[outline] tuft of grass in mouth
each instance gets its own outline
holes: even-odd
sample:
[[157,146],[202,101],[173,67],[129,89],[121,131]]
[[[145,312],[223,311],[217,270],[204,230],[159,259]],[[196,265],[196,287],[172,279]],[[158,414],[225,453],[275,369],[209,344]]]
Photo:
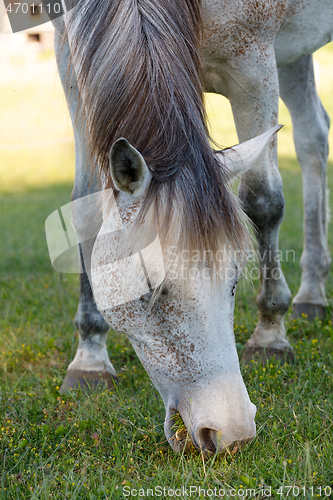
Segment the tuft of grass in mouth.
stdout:
[[196,451],[196,449],[190,437],[186,427],[180,414],[177,412],[170,418],[173,420],[173,424],[170,430],[174,431],[173,440],[177,442],[182,453],[190,453]]
[[171,418],[172,421],[173,419],[173,424],[171,428],[173,430],[176,432],[177,431],[181,431],[185,430],[186,432],[186,427],[181,416],[179,412],[176,412]]

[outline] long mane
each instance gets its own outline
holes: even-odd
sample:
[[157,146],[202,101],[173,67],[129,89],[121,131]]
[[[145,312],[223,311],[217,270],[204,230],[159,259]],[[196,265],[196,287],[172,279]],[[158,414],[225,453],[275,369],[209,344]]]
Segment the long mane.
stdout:
[[248,244],[248,233],[242,213],[228,187],[228,175],[215,156],[210,145],[203,102],[203,72],[201,56],[201,0],[83,0],[71,11],[67,25],[72,57],[84,109],[91,154],[111,184],[108,159],[112,144],[120,137],[125,137],[143,156],[154,177],[142,205],[139,220],[155,224],[163,247],[176,246],[178,251],[194,249],[202,253],[208,250],[213,257],[222,246],[244,255]]

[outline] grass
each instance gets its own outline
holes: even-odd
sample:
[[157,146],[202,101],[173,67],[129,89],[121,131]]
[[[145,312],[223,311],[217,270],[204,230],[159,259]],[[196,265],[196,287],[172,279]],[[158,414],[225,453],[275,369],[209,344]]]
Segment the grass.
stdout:
[[[329,487],[333,487],[333,418],[333,366],[332,362],[333,328],[330,319],[309,323],[304,319],[294,321],[287,317],[288,335],[296,353],[296,364],[290,365],[271,362],[264,367],[254,362],[242,371],[251,400],[257,407],[257,437],[234,457],[206,457],[198,453],[176,456],[165,441],[163,429],[164,411],[162,401],[142,367],[126,337],[116,332],[110,334],[108,346],[110,357],[120,376],[120,384],[113,390],[87,396],[78,392],[71,396],[59,396],[59,388],[76,348],[76,333],[73,324],[78,298],[78,276],[60,275],[50,268],[44,232],[44,221],[51,212],[69,201],[73,174],[73,145],[63,145],[12,153],[1,151],[2,194],[0,198],[0,253],[0,309],[0,464],[1,499],[106,499],[123,499],[129,488],[192,488],[192,498],[200,498],[193,488],[234,488],[240,492],[254,488],[259,492],[272,487],[271,498],[295,498],[298,486],[300,498],[331,498]],[[40,90],[38,82],[17,84],[16,89],[24,101],[29,94],[36,108],[30,114],[28,105],[25,112],[11,101],[9,84],[1,85],[1,143],[21,143],[39,137],[46,138],[67,136],[68,118],[63,116],[64,106],[59,85],[53,81]],[[295,251],[296,261],[282,263],[292,294],[296,293],[300,279],[299,260],[302,248],[302,214],[301,175],[293,154],[290,120],[282,107],[280,121],[287,124],[280,134],[280,163],[286,200],[286,216],[281,228],[281,249]],[[245,282],[238,288],[235,321],[235,338],[240,355],[256,324],[255,296],[258,282],[252,288]],[[211,121],[217,120],[217,106],[223,119],[216,138],[226,145],[237,143],[227,102],[221,98],[212,106]],[[331,93],[333,75],[329,68],[332,49],[328,47],[318,55],[322,70],[322,98],[327,109],[333,111]],[[52,119],[44,117],[45,108],[49,103],[52,95]],[[333,297],[333,281],[330,275],[327,286],[328,298]],[[288,485],[296,488],[288,497]],[[333,166],[330,160],[328,171],[332,174]],[[23,122],[16,128],[18,118]],[[333,186],[332,175],[328,185]],[[329,237],[332,242],[332,226]]]

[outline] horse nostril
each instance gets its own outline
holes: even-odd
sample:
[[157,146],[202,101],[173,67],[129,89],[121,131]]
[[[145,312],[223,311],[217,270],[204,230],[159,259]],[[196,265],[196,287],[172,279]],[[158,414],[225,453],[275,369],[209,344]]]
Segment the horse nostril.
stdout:
[[213,438],[216,431],[212,429],[208,428],[201,428],[195,433],[196,435],[194,441],[198,448],[202,449],[204,451],[211,453],[215,453],[216,451],[216,445]]

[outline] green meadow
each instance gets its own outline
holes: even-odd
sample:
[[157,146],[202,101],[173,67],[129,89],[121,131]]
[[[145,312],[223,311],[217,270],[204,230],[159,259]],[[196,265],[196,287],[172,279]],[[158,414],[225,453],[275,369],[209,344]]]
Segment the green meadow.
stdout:
[[[78,300],[78,275],[59,275],[52,269],[48,255],[44,229],[45,220],[49,214],[70,200],[74,171],[74,146],[70,139],[71,128],[61,87],[54,68],[54,60],[41,60],[41,78],[24,77],[24,68],[16,67],[11,79],[0,79],[0,357],[0,499],[107,499],[173,497],[184,487],[189,493],[184,498],[206,498],[202,490],[213,492],[212,498],[238,498],[333,498],[333,365],[332,361],[333,331],[329,310],[325,321],[292,320],[289,312],[286,319],[288,334],[296,355],[296,364],[284,364],[273,361],[263,366],[255,362],[241,369],[251,400],[257,407],[257,437],[234,456],[206,456],[198,452],[179,456],[174,454],[165,439],[163,430],[164,412],[162,401],[142,367],[126,336],[110,331],[108,346],[110,357],[119,375],[120,382],[114,389],[88,395],[80,392],[61,396],[58,391],[76,349],[77,335],[73,322]],[[285,125],[279,133],[279,157],[286,201],[286,211],[280,234],[280,244],[284,257],[294,252],[295,258],[283,259],[282,266],[293,295],[297,292],[300,281],[299,261],[302,249],[302,181],[293,146],[291,120],[282,103],[279,122]],[[256,324],[255,297],[259,282],[242,280],[238,286],[235,317],[235,337],[240,356]],[[214,137],[222,146],[235,145],[237,139],[228,102],[221,97],[208,95],[207,108]],[[320,95],[327,111],[333,118],[333,45],[316,53],[316,68]],[[328,186],[333,188],[333,158],[331,154],[328,166]],[[329,276],[326,293],[332,302],[333,278]],[[333,230],[330,225],[329,240],[332,244]],[[138,495],[128,496],[133,488]]]

